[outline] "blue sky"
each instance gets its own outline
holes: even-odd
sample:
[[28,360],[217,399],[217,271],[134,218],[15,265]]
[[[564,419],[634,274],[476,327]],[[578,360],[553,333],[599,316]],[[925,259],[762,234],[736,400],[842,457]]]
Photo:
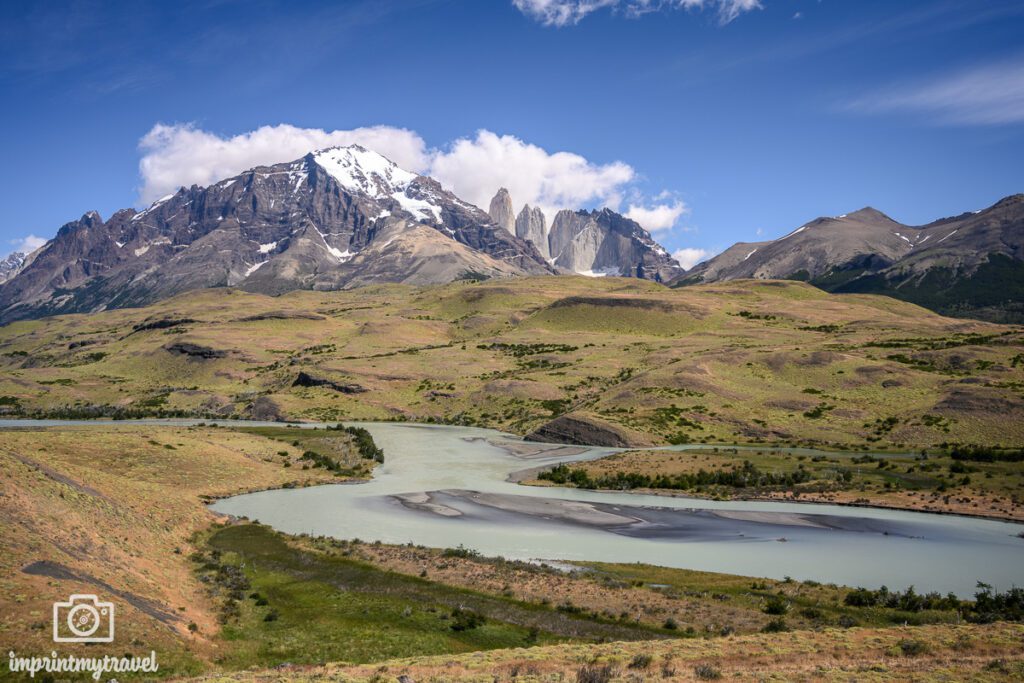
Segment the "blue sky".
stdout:
[[473,202],[509,184],[517,207],[527,200],[549,208],[611,204],[646,224],[669,249],[720,250],[735,242],[778,237],[816,216],[840,214],[870,204],[907,224],[985,207],[1024,188],[1024,2],[1001,0],[377,0],[325,3],[223,0],[173,2],[4,2],[0,8],[0,97],[4,158],[0,254],[32,235],[49,239],[61,224],[95,208],[107,217],[117,208],[140,204],[179,182],[199,182],[274,154],[296,159],[298,147],[323,141],[372,140],[411,170],[432,172]]

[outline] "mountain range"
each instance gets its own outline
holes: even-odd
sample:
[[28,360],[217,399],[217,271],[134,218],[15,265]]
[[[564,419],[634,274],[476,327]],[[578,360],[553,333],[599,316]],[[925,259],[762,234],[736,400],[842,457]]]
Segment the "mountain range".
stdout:
[[30,255],[13,255],[0,264],[0,324],[20,319],[143,305],[189,290],[225,286],[274,295],[298,289],[333,290],[383,282],[431,284],[457,280],[580,272],[632,276],[668,282],[683,271],[638,224],[610,211],[560,213],[552,230],[560,249],[553,259],[548,245],[518,236],[514,223],[502,216],[500,221],[442,187],[435,179],[406,171],[374,151],[355,145],[321,150],[294,161],[254,168],[206,187],[192,186],[162,198],[144,210],[122,209],[105,221],[93,210],[62,226],[55,237]]
[[907,226],[870,207],[840,216],[816,218],[777,240],[736,244],[710,260],[700,263],[671,283],[675,286],[748,278],[804,280],[830,292],[884,294],[924,306],[945,315],[979,318],[997,322],[1024,322],[1024,193],[1006,197],[989,208],[937,220],[923,226]]
[[1024,323],[1024,194],[1008,196],[989,208],[914,226],[902,224],[870,206],[842,216],[816,218],[777,240],[737,244],[686,272],[638,223],[609,209],[557,211],[550,223],[542,208],[526,204],[516,213],[510,192],[499,188],[486,212],[443,188],[436,180],[406,170],[361,145],[322,149],[293,161],[257,167],[205,187],[182,188],[141,211],[122,209],[105,221],[94,210],[61,227],[54,238],[30,254],[14,253],[0,261],[0,324],[50,315],[145,305],[190,290],[225,286],[272,295],[300,289],[338,290],[376,283],[438,284],[457,280],[564,274],[635,277],[678,286],[747,278],[803,280],[830,292],[883,294],[915,303],[947,315]]

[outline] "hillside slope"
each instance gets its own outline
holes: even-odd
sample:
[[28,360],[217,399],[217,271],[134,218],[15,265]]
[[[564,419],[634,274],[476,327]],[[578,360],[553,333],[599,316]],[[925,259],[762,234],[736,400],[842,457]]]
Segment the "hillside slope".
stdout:
[[434,421],[489,426],[545,438],[627,446],[685,442],[799,442],[916,449],[948,442],[1024,445],[1024,329],[945,318],[887,297],[829,294],[802,282],[746,280],[672,290],[647,281],[617,278],[541,277],[436,286],[375,285],[354,291],[321,292],[295,291],[276,298],[227,288],[193,292],[150,307],[20,322],[0,328],[0,410],[19,415],[183,415],[335,420],[356,419]]

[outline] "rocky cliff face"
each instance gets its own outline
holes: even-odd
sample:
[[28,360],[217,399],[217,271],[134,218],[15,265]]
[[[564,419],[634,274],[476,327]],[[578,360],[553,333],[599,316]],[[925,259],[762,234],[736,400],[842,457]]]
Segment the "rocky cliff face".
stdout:
[[490,203],[488,212],[494,223],[503,228],[510,233],[515,234],[515,216],[511,198],[507,189],[500,188]]
[[678,263],[635,222],[609,209],[597,211],[560,211],[554,219],[549,236],[549,257],[557,267],[590,275],[608,275],[645,278],[665,283],[683,273]]
[[[542,256],[563,271],[595,276],[605,275],[635,277],[667,282],[683,272],[680,266],[668,254],[639,224],[611,210],[583,211],[561,210],[555,216],[549,232],[545,229],[546,219],[541,209],[525,205],[514,222],[516,235],[537,247]],[[492,202],[492,210],[497,202],[512,201],[507,192],[501,190]]]
[[515,233],[517,237],[533,244],[545,259],[550,259],[547,235],[546,217],[539,207],[530,207],[527,203],[515,220]]
[[[443,189],[435,180],[405,171],[382,156],[358,146],[322,150],[295,161],[253,169],[205,188],[194,186],[163,198],[142,212],[125,209],[104,220],[94,211],[62,227],[55,238],[35,253],[33,261],[0,286],[0,323],[51,314],[143,305],[190,289],[231,285],[270,294],[304,288],[329,289],[376,281],[444,282],[466,274],[488,276],[554,273],[537,249],[495,224],[486,213]],[[413,232],[434,246],[418,250],[389,249],[388,241]],[[368,254],[388,255],[387,268],[371,260]],[[444,268],[424,262],[443,256]]]
[[885,294],[916,303],[947,315],[978,317],[1000,322],[1024,322],[1024,195],[1013,195],[982,211],[971,212],[919,226],[906,226],[870,207],[849,214],[815,219],[775,241],[737,244],[677,279],[678,285],[746,278],[806,280],[828,291]]

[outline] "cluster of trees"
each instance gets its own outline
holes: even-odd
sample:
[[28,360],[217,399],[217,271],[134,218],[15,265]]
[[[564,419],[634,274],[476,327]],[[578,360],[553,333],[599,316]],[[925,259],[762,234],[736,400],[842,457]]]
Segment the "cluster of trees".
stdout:
[[21,409],[20,404],[12,403],[3,403],[14,409],[7,412],[33,419],[104,419],[123,420],[153,418],[180,418],[199,417],[213,419],[224,418],[211,413],[204,413],[183,409],[169,409],[161,407],[129,407],[104,404],[74,405],[59,406],[45,409],[27,410]]
[[327,429],[339,431],[344,431],[353,437],[356,447],[362,458],[372,460],[380,463],[384,463],[384,453],[382,449],[376,445],[372,436],[369,431],[364,428],[360,427],[338,425]]
[[968,621],[979,623],[989,623],[997,621],[1024,621],[1024,589],[1015,587],[1003,593],[995,592],[992,586],[979,582],[974,602],[962,600],[952,593],[943,596],[936,592],[917,594],[912,586],[905,591],[891,591],[884,586],[877,590],[858,588],[845,595],[844,602],[847,606],[858,607],[883,607],[909,612],[918,612],[926,610],[960,611]]
[[956,610],[964,607],[962,602],[953,592],[943,596],[936,592],[924,594],[918,594],[912,585],[905,592],[891,591],[885,586],[877,590],[858,588],[847,594],[844,599],[844,605],[855,607],[882,607],[911,612],[918,612],[926,610]]
[[577,346],[565,344],[547,343],[537,343],[527,344],[498,342],[489,344],[479,344],[477,348],[483,350],[497,350],[515,357],[521,357],[527,355],[531,355],[551,353],[568,353],[578,350]]
[[337,461],[332,458],[313,451],[306,450],[300,458],[301,461],[311,462],[313,467],[320,467],[336,473],[341,473],[347,470]]
[[460,608],[454,609],[451,613],[451,620],[450,627],[452,631],[461,632],[475,629],[481,626],[486,622],[486,618],[482,615],[467,609]]
[[986,446],[954,444],[948,447],[948,454],[952,459],[960,461],[989,462],[1024,462],[1024,449],[1000,449]]
[[802,464],[794,471],[782,473],[763,472],[748,460],[742,466],[731,470],[708,471],[703,469],[696,472],[670,475],[664,474],[647,474],[635,472],[619,472],[612,475],[593,477],[583,468],[571,468],[563,464],[538,474],[538,478],[562,485],[571,484],[581,488],[626,490],[636,488],[651,488],[685,490],[708,486],[726,486],[736,488],[783,486],[789,487],[810,481],[813,475]]
[[989,623],[997,621],[1012,621],[1019,622],[1024,621],[1024,588],[1015,587],[1003,593],[993,592],[993,586],[979,582],[971,615],[971,620],[980,623]]

